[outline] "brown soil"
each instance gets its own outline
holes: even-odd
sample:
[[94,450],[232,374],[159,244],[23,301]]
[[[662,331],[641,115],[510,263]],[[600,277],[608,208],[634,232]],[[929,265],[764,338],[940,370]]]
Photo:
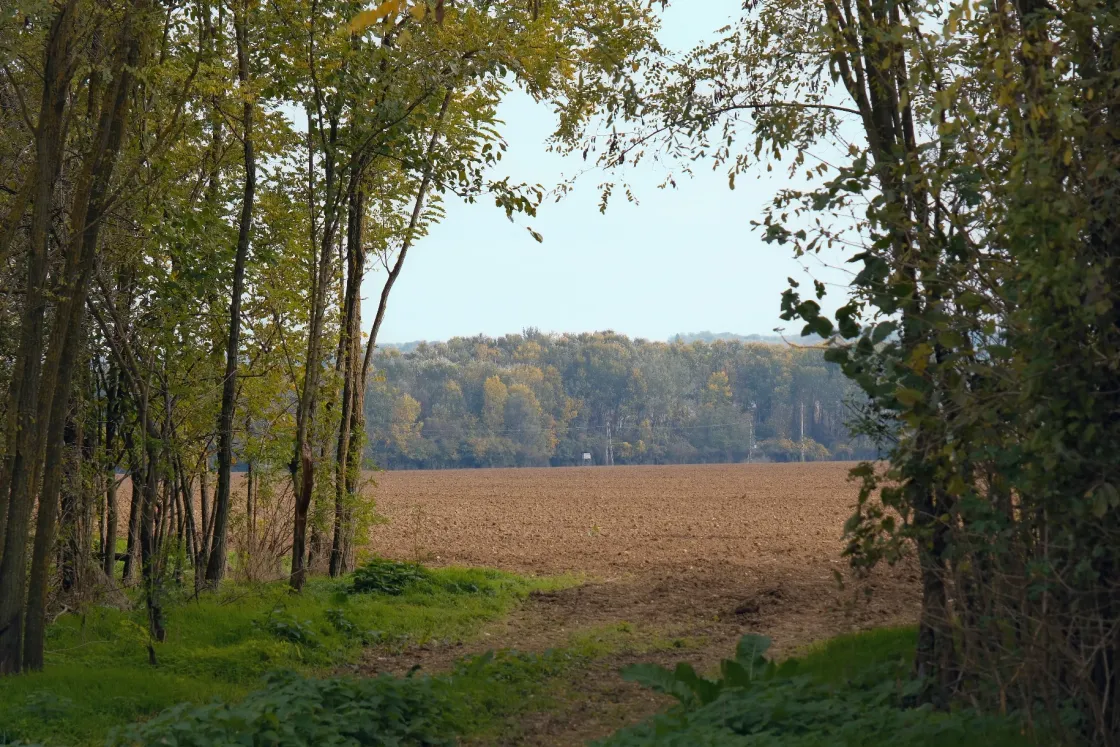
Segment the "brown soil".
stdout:
[[[588,583],[562,591],[535,595],[511,617],[488,627],[476,641],[456,645],[420,647],[397,655],[370,650],[363,671],[404,671],[417,664],[426,671],[440,671],[464,654],[506,648],[537,652],[569,643],[574,634],[631,623],[633,641],[600,658],[573,678],[554,709],[526,715],[510,725],[500,744],[572,745],[605,735],[665,707],[665,699],[621,681],[617,669],[633,661],[688,662],[707,670],[731,652],[738,637],[749,632],[769,635],[779,656],[816,640],[851,630],[913,621],[917,606],[916,576],[906,568],[840,591],[834,575],[842,569],[840,530],[857,495],[843,463],[729,465],[399,472],[377,474],[377,508],[391,521],[372,530],[372,548],[381,555],[436,564],[482,565],[535,574],[587,573]],[[663,646],[675,638],[683,648]]]

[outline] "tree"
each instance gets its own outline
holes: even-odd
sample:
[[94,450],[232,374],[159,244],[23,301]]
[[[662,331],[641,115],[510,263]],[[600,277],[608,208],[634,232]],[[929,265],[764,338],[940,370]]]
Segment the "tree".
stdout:
[[926,687],[922,697],[944,707],[958,694],[1000,708],[1037,709],[1057,732],[1067,727],[1056,715],[1071,703],[1079,713],[1076,738],[1114,745],[1120,730],[1115,702],[1117,637],[1101,620],[1115,617],[1117,503],[1112,479],[1113,391],[1100,388],[1118,360],[1114,270],[1115,210],[1105,198],[1119,177],[1113,166],[1116,56],[1111,52],[1120,16],[1110,3],[964,3],[950,7],[871,1],[799,3],[777,0],[753,5],[724,38],[698,48],[679,63],[651,59],[643,88],[619,93],[603,161],[612,167],[658,156],[683,168],[706,157],[727,168],[730,186],[759,158],[787,159],[792,173],[806,174],[806,186],[781,191],[759,225],[767,241],[791,246],[796,256],[846,245],[859,268],[848,290],[851,298],[833,315],[822,314],[823,283],[806,295],[796,284],[783,296],[784,317],[804,321],[803,334],[831,338],[829,356],[869,397],[856,425],[891,454],[885,475],[869,462],[854,471],[865,482],[859,509],[848,525],[850,558],[859,570],[913,551],[920,562],[923,598],[915,670]]
[[215,523],[211,548],[206,569],[206,582],[215,585],[220,582],[225,573],[227,532],[231,499],[231,474],[233,443],[233,422],[237,385],[237,371],[240,348],[241,310],[246,265],[251,238],[256,184],[256,168],[253,123],[255,109],[251,90],[249,58],[250,0],[242,0],[233,10],[237,55],[237,73],[240,96],[243,100],[240,137],[242,141],[245,174],[234,262],[221,405],[218,428],[218,480],[215,501]]
[[508,397],[508,389],[498,376],[492,376],[487,378],[483,388],[484,398],[482,417],[483,423],[491,433],[500,434],[505,423],[505,410]]

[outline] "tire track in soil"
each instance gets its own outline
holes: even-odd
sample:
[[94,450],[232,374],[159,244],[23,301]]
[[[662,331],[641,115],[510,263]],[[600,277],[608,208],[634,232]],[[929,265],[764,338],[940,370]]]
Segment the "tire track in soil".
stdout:
[[[500,739],[489,738],[477,744],[575,746],[641,720],[673,702],[621,679],[617,670],[633,662],[650,661],[669,666],[685,660],[702,672],[712,670],[746,632],[771,636],[775,656],[787,655],[806,644],[847,631],[914,622],[918,606],[917,577],[912,568],[901,567],[840,590],[834,572],[841,568],[839,532],[855,497],[855,488],[846,481],[847,464],[727,465],[384,473],[378,476],[377,507],[392,520],[373,531],[373,547],[386,556],[447,564],[484,565],[520,572],[553,573],[582,571],[595,579],[578,587],[533,595],[507,618],[487,625],[475,640],[456,644],[429,644],[398,652],[370,649],[358,669],[363,673],[447,670],[462,656],[504,649],[537,652],[569,645],[572,634],[629,622],[635,629],[632,647],[594,659],[567,677],[555,709],[523,714],[507,724]],[[688,641],[688,647],[641,650],[641,646],[676,638]]]

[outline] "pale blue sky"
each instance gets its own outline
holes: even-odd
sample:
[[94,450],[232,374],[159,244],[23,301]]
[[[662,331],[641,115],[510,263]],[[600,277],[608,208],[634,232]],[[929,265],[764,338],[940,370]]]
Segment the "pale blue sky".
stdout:
[[[679,179],[677,190],[658,190],[664,170],[654,166],[629,175],[641,204],[633,205],[617,194],[605,215],[598,213],[598,184],[608,177],[599,171],[582,175],[574,192],[558,203],[546,202],[536,218],[511,222],[487,200],[470,206],[450,197],[445,220],[411,251],[391,297],[379,341],[439,340],[482,333],[495,336],[533,326],[547,332],[578,332],[610,329],[636,337],[664,339],[675,333],[705,330],[766,334],[779,325],[795,336],[800,327],[779,320],[780,296],[789,276],[808,281],[808,276],[786,248],[764,244],[750,225],[785,178],[777,174],[738,179],[735,191],[729,190],[725,173],[703,170],[693,179]],[[513,95],[500,108],[509,149],[500,167],[517,180],[551,186],[584,168],[582,160],[545,152],[543,144],[553,124],[551,112],[522,95]],[[696,0],[676,4],[666,12],[661,40],[682,50],[705,38],[740,12],[741,1]],[[372,270],[364,286],[363,320],[371,319],[385,274]],[[544,244],[537,244],[526,229],[528,224],[544,236]],[[831,274],[811,259],[809,265],[816,277]]]

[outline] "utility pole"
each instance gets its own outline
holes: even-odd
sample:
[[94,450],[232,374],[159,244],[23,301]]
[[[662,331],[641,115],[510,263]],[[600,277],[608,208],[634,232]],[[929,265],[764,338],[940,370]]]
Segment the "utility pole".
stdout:
[[607,430],[607,445],[605,459],[605,463],[608,465],[613,465],[613,447],[610,422],[608,421],[606,426]]

